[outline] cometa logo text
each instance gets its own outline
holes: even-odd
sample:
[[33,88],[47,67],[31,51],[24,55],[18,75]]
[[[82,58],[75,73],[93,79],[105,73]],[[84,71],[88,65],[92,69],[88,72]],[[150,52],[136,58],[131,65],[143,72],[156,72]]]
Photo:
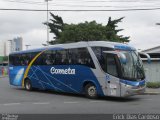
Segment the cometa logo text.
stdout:
[[53,67],[50,69],[51,74],[75,74],[75,69],[67,68],[69,69],[57,69]]

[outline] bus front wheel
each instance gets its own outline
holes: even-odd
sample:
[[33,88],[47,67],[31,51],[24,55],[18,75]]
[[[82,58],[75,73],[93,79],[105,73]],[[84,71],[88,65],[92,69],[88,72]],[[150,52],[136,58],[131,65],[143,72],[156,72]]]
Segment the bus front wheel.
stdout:
[[27,91],[32,91],[32,85],[30,80],[28,79],[26,79],[25,82],[24,86]]
[[89,98],[93,99],[97,98],[98,94],[97,96],[97,90],[95,85],[91,83],[90,83],[86,85],[85,88],[85,95]]

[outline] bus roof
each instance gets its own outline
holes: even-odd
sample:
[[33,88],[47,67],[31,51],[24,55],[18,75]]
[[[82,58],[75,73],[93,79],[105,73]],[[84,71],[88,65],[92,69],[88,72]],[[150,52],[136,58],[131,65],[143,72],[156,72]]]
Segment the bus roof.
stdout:
[[106,47],[116,49],[122,50],[126,50],[130,51],[132,50],[136,50],[135,48],[130,46],[126,44],[116,42],[100,41],[87,41],[89,42],[81,41],[83,42],[68,43],[63,44],[59,44],[51,45],[36,49],[27,50],[15,52],[9,53],[12,54],[17,54],[26,53],[35,52],[39,52],[45,50],[45,49],[52,50],[66,49],[73,48],[78,48],[90,46],[93,47],[91,46],[100,47]]

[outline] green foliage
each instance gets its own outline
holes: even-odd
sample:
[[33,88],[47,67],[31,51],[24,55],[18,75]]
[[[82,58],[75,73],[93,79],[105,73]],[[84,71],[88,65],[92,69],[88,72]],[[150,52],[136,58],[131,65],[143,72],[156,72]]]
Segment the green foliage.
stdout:
[[114,20],[111,20],[111,17],[109,17],[108,22],[106,26],[106,36],[108,40],[116,42],[129,42],[129,37],[123,37],[123,35],[118,35],[117,36],[118,32],[123,31],[123,29],[116,29],[118,26],[117,25],[120,21],[121,23],[123,18],[124,20],[124,17]]
[[64,27],[64,31],[61,34],[60,43],[71,42],[86,41],[98,40],[102,40],[106,39],[105,34],[104,36],[105,32],[105,28],[100,24],[98,24],[94,21],[90,22],[80,23],[76,25],[77,24],[73,24],[67,25],[67,23]]
[[0,56],[0,63],[2,63],[6,61],[8,61],[8,56]]
[[3,61],[8,61],[8,56],[4,56],[3,59]]
[[[50,13],[52,17],[53,18],[49,20],[52,21],[48,23],[48,25],[50,29],[50,33],[52,33],[55,35],[54,40],[50,41],[50,44],[62,43],[66,43],[82,41],[98,41],[102,40],[105,41],[122,42],[129,42],[129,37],[123,37],[123,35],[118,35],[118,32],[122,31],[124,29],[115,29],[118,27],[117,24],[122,21],[123,17],[115,20],[111,20],[111,17],[109,17],[108,22],[106,25],[104,25],[96,23],[96,21],[87,22],[87,21],[83,23],[75,24],[67,24],[63,23],[63,21],[61,17],[57,16],[53,15],[55,14]],[[47,25],[47,23],[44,24]]]
[[147,87],[150,88],[160,88],[160,82],[147,82]]
[[64,23],[63,22],[62,18],[51,13],[50,14],[52,18],[52,19],[49,20],[52,21],[47,24],[47,22],[45,23],[44,24],[49,26],[51,34],[52,33],[54,33],[55,37],[53,38],[56,40],[60,38],[60,34],[63,30]]
[[3,56],[0,56],[0,63],[4,62],[3,61]]

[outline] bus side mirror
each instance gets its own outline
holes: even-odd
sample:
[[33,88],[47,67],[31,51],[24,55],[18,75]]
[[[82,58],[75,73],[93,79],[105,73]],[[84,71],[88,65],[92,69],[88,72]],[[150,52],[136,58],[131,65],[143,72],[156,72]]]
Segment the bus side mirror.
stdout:
[[144,55],[147,57],[148,63],[151,63],[151,58],[149,54],[141,52],[138,52],[139,54]]
[[122,64],[126,64],[127,63],[127,59],[124,53],[119,53],[118,55],[120,60]]

